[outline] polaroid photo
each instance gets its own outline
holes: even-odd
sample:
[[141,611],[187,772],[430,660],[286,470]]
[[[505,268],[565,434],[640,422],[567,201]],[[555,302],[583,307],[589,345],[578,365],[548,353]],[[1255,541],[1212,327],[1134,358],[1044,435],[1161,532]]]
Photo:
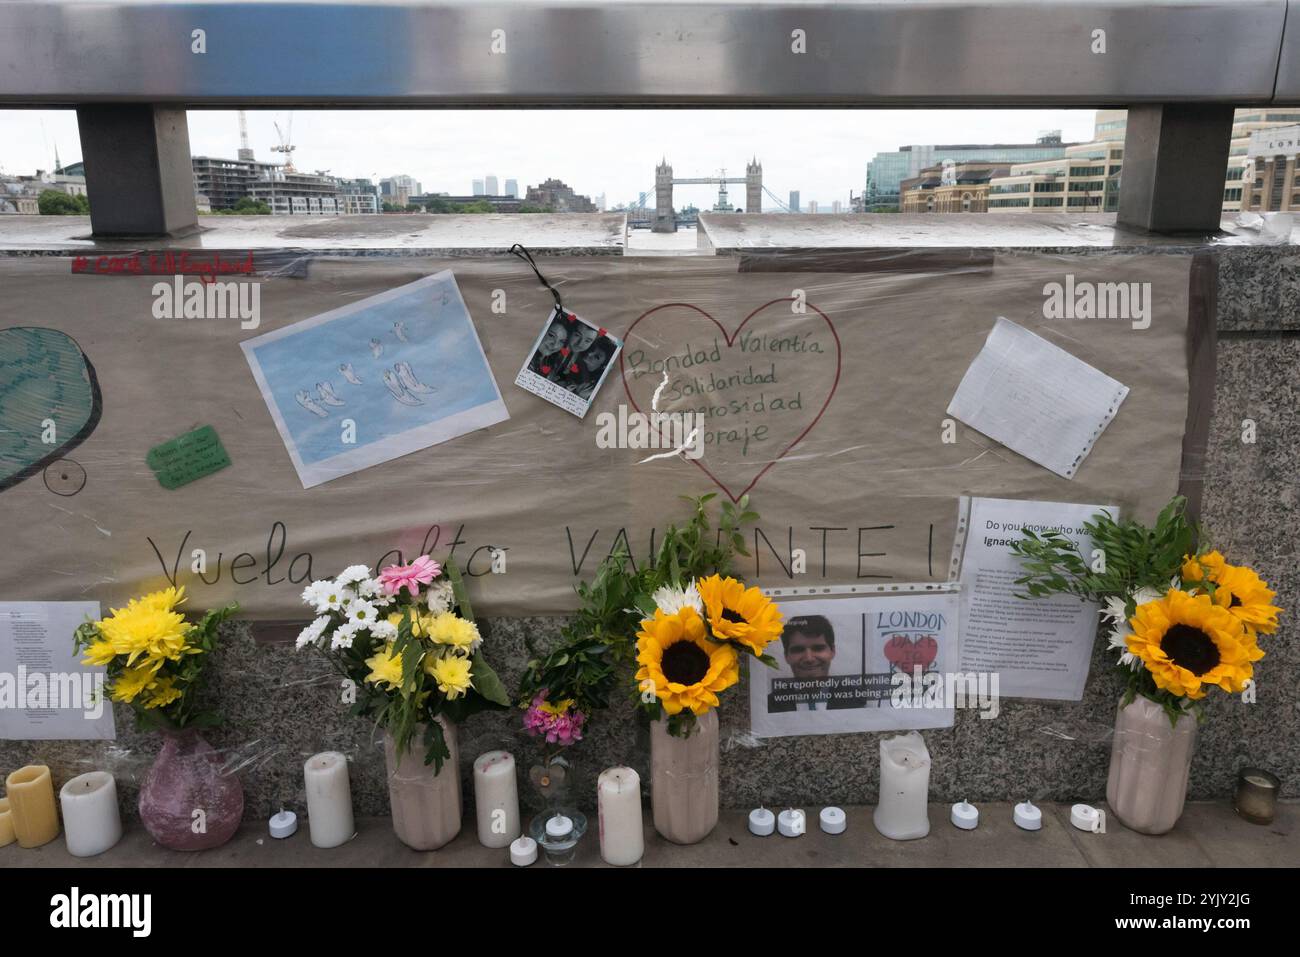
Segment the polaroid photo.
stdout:
[[585,417],[593,399],[608,375],[622,347],[622,342],[607,331],[557,307],[550,314],[515,381],[516,385],[580,418]]
[[308,488],[366,469],[510,418],[452,271],[448,270],[242,342],[242,349],[304,488]]

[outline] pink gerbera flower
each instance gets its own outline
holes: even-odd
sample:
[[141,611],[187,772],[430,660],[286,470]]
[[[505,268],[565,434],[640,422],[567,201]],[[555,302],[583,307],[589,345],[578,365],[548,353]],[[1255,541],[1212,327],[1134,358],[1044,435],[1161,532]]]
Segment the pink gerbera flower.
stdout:
[[421,555],[410,564],[405,566],[393,565],[386,567],[380,572],[379,579],[380,586],[387,595],[396,596],[405,587],[412,598],[418,597],[420,585],[427,585],[440,575],[441,566],[426,555]]

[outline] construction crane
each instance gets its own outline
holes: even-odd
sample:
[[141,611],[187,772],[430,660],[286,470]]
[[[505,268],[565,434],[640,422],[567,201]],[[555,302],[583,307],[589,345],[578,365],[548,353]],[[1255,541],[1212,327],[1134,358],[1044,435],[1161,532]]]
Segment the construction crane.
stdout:
[[291,136],[293,115],[291,111],[286,124],[286,129],[282,131],[278,123],[273,123],[279,138],[279,144],[271,148],[273,152],[285,154],[285,162],[282,170],[287,173],[296,172],[292,158],[292,154],[296,147],[291,142]]
[[240,139],[240,147],[238,153],[238,159],[245,161],[250,161],[254,159],[254,155],[249,145],[246,117],[245,111],[241,110],[238,112]]

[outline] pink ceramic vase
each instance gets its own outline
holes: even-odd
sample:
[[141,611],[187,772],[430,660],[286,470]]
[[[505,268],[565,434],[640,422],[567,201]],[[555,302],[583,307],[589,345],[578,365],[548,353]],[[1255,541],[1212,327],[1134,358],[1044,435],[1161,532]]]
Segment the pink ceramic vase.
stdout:
[[1183,812],[1196,736],[1196,718],[1184,714],[1173,725],[1162,706],[1138,694],[1129,705],[1120,705],[1117,715],[1107,787],[1107,802],[1116,818],[1128,828],[1146,834],[1164,834],[1174,827]]
[[142,822],[157,843],[170,849],[188,851],[211,849],[222,845],[232,837],[240,825],[244,804],[243,787],[238,777],[224,769],[222,758],[195,729],[188,729],[177,732],[165,732],[162,749],[148,773],[140,792],[139,809]]
[[719,727],[716,709],[711,709],[698,718],[689,736],[684,738],[668,734],[666,718],[651,723],[651,793],[654,825],[659,834],[675,844],[692,844],[703,840],[716,826],[719,816]]

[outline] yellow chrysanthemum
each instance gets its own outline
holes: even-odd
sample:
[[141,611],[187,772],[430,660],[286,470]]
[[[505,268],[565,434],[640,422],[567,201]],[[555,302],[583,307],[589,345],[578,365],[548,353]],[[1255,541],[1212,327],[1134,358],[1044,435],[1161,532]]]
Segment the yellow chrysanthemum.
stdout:
[[761,655],[767,645],[782,633],[782,616],[778,607],[756,587],[746,588],[744,584],[736,579],[714,575],[698,581],[697,585],[713,637],[736,641],[757,655]]
[[464,694],[472,687],[471,670],[471,659],[453,654],[433,660],[428,670],[441,691],[452,700]]
[[184,603],[187,599],[184,593],[184,586],[172,587],[148,594],[139,599],[139,604],[160,611],[172,611],[180,604]]
[[563,715],[570,708],[575,704],[575,699],[569,698],[553,703],[547,701],[543,701],[536,706],[538,711],[555,716]]
[[371,669],[365,680],[377,685],[386,684],[393,689],[400,688],[402,681],[402,672],[403,668],[402,655],[393,653],[393,643],[388,643],[385,648],[366,660],[365,664]]
[[106,666],[116,657],[117,653],[114,649],[112,642],[105,639],[100,639],[89,646],[81,663],[96,666]]
[[126,669],[113,680],[111,696],[114,701],[131,702],[144,691],[155,686],[157,682],[155,671],[147,666]]
[[657,609],[654,618],[642,621],[637,643],[639,669],[635,677],[647,689],[652,682],[654,691],[666,713],[674,716],[686,708],[698,716],[719,705],[718,694],[739,680],[739,664],[736,650],[727,644],[710,641],[706,636],[705,623],[693,608],[687,606],[671,616]]
[[479,632],[475,623],[450,612],[444,612],[427,618],[426,636],[436,644],[444,645],[468,653],[479,640]]
[[1224,608],[1213,603],[1208,595],[1195,595],[1171,588],[1163,598],[1140,605],[1129,622],[1132,633],[1125,639],[1128,649],[1143,661],[1158,687],[1181,697],[1196,699],[1204,697],[1209,686],[1217,686],[1231,693],[1240,693],[1253,674],[1252,662],[1263,656],[1241,622]]
[[[115,655],[126,655],[128,665],[132,665],[144,653],[155,659],[178,660],[182,655],[198,650],[187,647],[186,640],[190,627],[181,614],[166,607],[169,600],[173,605],[177,599],[160,592],[141,599],[132,599],[124,609],[113,609],[110,616],[96,623],[103,639],[109,643]],[[107,649],[100,648],[96,654],[101,660]]]
[[150,689],[150,695],[144,706],[147,710],[163,707],[180,698],[182,692],[174,686],[174,677],[168,676],[158,679]]

